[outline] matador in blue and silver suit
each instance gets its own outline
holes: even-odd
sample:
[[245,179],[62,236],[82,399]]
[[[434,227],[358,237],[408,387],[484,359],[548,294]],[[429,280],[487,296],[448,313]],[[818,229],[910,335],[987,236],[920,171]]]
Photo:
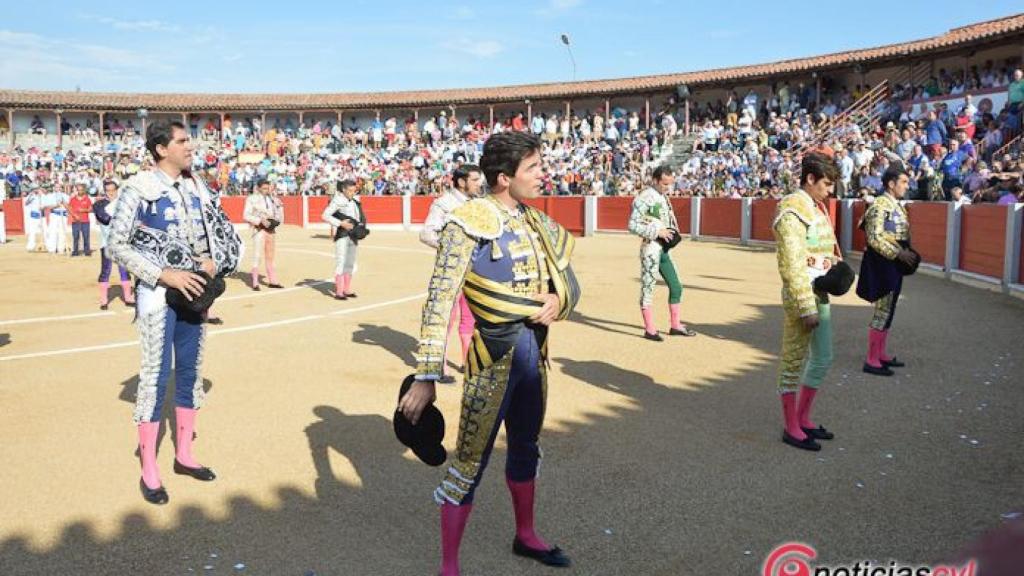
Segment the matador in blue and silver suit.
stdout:
[[166,287],[157,284],[162,270],[168,268],[197,271],[202,258],[213,259],[217,275],[223,276],[236,270],[241,254],[241,241],[219,204],[218,199],[201,180],[183,176],[173,179],[159,169],[138,173],[123,185],[111,223],[107,249],[113,261],[123,266],[138,279],[136,320],[142,348],[142,359],[134,416],[135,423],[159,421],[173,358],[175,365],[175,403],[177,407],[196,409],[203,405],[204,393],[200,374],[205,336],[203,318],[198,314],[174,310],[166,302]]

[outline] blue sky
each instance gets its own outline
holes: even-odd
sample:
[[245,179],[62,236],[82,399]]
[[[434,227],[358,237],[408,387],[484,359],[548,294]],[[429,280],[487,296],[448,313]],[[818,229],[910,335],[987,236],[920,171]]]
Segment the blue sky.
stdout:
[[666,0],[609,1],[591,0],[522,0],[518,2],[327,1],[225,2],[181,0],[171,3],[94,1],[87,3],[36,1],[9,3],[0,22],[0,87],[22,89],[149,92],[349,92],[487,86],[571,80],[572,66],[559,34],[570,34],[579,79],[596,79],[697,70],[770,61],[897,42],[935,35],[957,26],[1013,14],[1024,9],[1018,1],[992,0],[982,3],[936,0],[925,3],[864,0],[855,2],[801,3],[789,8],[782,2],[673,2]]

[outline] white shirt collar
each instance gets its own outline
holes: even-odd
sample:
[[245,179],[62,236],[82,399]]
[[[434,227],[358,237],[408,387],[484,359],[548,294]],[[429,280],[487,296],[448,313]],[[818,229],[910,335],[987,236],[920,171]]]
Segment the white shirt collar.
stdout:
[[[161,169],[155,168],[153,171],[159,180],[163,183],[171,187],[176,187],[174,186],[184,182],[184,178],[182,174],[179,174],[178,177],[173,179]],[[177,187],[181,188],[180,186]]]

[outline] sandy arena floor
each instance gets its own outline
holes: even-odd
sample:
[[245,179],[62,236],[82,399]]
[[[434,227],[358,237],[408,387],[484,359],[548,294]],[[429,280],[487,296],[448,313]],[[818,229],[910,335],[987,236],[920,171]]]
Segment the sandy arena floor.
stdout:
[[[985,533],[1010,524],[1005,517],[1024,510],[1024,395],[1024,301],[919,274],[908,280],[889,344],[909,365],[889,380],[860,373],[870,309],[852,294],[834,302],[836,362],[818,400],[817,419],[838,435],[817,455],[783,446],[774,374],[781,330],[780,286],[772,250],[685,241],[675,255],[685,286],[683,316],[701,335],[652,343],[639,338],[637,240],[618,234],[579,239],[574,263],[585,293],[575,318],[552,329],[550,398],[542,444],[545,455],[539,486],[539,531],[573,556],[572,575],[754,575],[773,546],[794,539],[815,545],[822,563],[862,559],[932,562],[951,558]],[[329,299],[333,249],[323,232],[288,227],[279,238],[278,269],[286,290],[252,292],[237,278],[214,309],[226,324],[211,328],[203,373],[210,395],[198,421],[197,456],[220,475],[211,485],[171,474],[173,447],[166,434],[159,457],[171,504],[157,508],[141,500],[131,412],[140,357],[130,310],[116,300],[107,313],[97,310],[95,284],[100,257],[72,259],[24,252],[22,237],[0,248],[0,462],[0,574],[111,574],[410,575],[435,573],[439,554],[437,511],[430,495],[442,472],[421,464],[394,439],[390,421],[399,382],[410,370],[432,254],[411,233],[375,231],[361,247],[353,301]],[[470,575],[554,574],[510,553],[513,522],[502,475],[504,448],[501,440],[483,482],[463,548],[463,570]],[[460,386],[439,386],[439,405],[448,418],[447,446],[453,443]],[[658,287],[656,317],[667,330],[666,288]]]

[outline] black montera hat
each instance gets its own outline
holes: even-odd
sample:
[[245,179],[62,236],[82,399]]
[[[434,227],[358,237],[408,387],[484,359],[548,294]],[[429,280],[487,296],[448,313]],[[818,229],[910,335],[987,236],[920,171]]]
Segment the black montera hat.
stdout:
[[667,252],[673,248],[681,241],[682,237],[681,233],[677,230],[673,229],[669,229],[673,232],[673,237],[669,240],[665,240],[661,238],[657,238],[657,242],[661,245],[664,251]]
[[[402,412],[396,409],[393,419],[393,424],[395,435],[401,443],[411,449],[420,460],[431,466],[439,466],[444,463],[447,458],[447,452],[441,443],[445,432],[445,422],[442,414],[432,402],[425,407],[418,421],[414,426]],[[409,375],[403,381],[400,388],[399,401],[407,392],[415,380],[414,375]]]
[[840,261],[831,267],[825,275],[819,277],[814,280],[814,285],[817,290],[836,296],[842,296],[848,292],[855,278],[855,275],[851,267],[844,261]]
[[911,264],[907,264],[898,259],[895,262],[902,275],[906,276],[913,275],[917,270],[921,261],[921,256],[915,249],[907,247],[913,254],[914,258]]

